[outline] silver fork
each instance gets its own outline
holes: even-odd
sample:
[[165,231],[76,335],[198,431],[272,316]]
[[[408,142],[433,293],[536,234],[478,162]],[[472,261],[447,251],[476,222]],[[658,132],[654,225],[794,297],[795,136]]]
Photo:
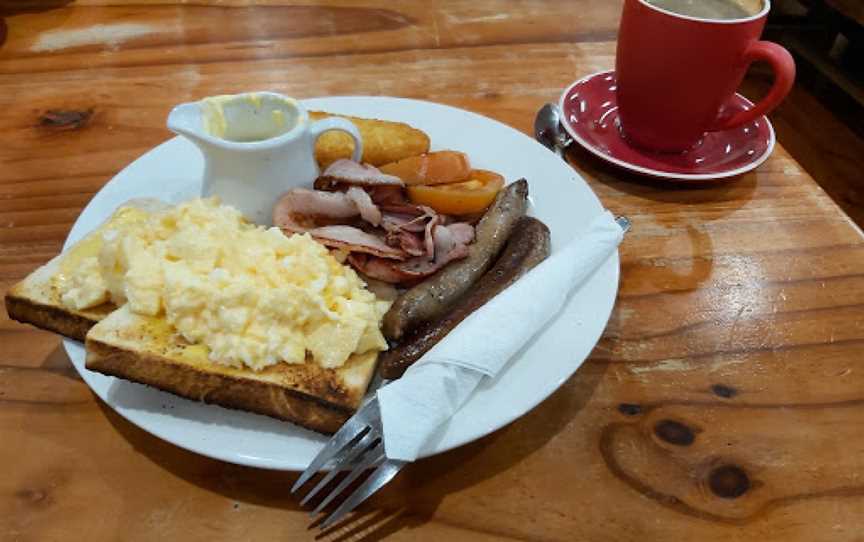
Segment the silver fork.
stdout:
[[321,523],[320,528],[325,529],[341,519],[392,479],[407,462],[385,458],[381,417],[377,397],[373,397],[358,410],[333,436],[297,480],[290,491],[294,494],[320,470],[330,470],[303,498],[300,504],[304,506],[342,471],[351,470],[328,495],[309,513],[314,517],[344,492],[347,487],[369,469],[375,469],[357,489],[341,502],[335,510]]

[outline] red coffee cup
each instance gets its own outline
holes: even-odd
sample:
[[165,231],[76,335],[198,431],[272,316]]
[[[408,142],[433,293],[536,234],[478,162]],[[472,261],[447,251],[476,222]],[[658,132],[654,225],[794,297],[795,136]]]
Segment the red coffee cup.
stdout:
[[[775,43],[759,40],[770,8],[770,0],[762,0],[762,9],[755,16],[739,19],[702,19],[679,14],[656,7],[643,0],[625,0],[619,32],[616,61],[617,97],[622,131],[627,140],[637,146],[661,152],[681,152],[689,149],[698,143],[706,132],[729,129],[751,121],[768,113],[782,101],[791,89],[795,74],[795,64],[789,52]],[[749,65],[756,61],[764,61],[770,64],[774,73],[774,83],[767,95],[751,109],[732,115],[724,112],[724,106],[736,92]]]

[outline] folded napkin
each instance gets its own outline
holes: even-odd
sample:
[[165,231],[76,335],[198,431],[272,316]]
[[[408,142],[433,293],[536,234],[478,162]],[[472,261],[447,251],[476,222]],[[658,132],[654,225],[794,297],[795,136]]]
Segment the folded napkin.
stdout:
[[[411,461],[416,459],[423,446],[439,427],[453,416],[470,396],[484,377],[495,377],[515,354],[563,308],[570,292],[578,288],[617,248],[623,236],[622,230],[608,211],[593,221],[586,231],[469,316],[395,381],[379,389],[377,393],[382,419],[385,451],[388,458]],[[495,335],[495,341],[476,339]]]

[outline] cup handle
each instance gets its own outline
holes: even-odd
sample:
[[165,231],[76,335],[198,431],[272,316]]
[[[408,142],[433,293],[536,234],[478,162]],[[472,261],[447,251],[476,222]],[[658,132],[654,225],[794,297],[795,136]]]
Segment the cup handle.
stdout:
[[750,45],[744,54],[744,61],[748,64],[757,61],[765,61],[770,65],[774,74],[774,82],[767,95],[753,107],[730,116],[718,118],[709,131],[716,131],[729,129],[755,120],[762,116],[767,114],[780,104],[792,88],[796,71],[795,63],[790,53],[780,45],[765,41],[756,41]]
[[360,163],[363,153],[363,145],[361,136],[356,126],[350,121],[346,119],[338,117],[330,117],[314,122],[310,127],[311,142],[313,153],[317,141],[325,132],[333,130],[343,131],[350,135],[354,142],[354,148],[352,156],[352,160]]

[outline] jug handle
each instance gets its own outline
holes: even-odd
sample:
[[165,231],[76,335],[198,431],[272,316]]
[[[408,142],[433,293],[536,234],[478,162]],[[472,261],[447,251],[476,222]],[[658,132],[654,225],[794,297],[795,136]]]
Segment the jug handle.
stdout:
[[363,154],[363,145],[360,133],[356,126],[350,121],[346,119],[338,117],[331,117],[314,122],[309,129],[312,150],[314,154],[315,145],[318,139],[327,131],[336,130],[345,132],[351,136],[354,141],[354,148],[352,158],[355,162],[360,162]]

